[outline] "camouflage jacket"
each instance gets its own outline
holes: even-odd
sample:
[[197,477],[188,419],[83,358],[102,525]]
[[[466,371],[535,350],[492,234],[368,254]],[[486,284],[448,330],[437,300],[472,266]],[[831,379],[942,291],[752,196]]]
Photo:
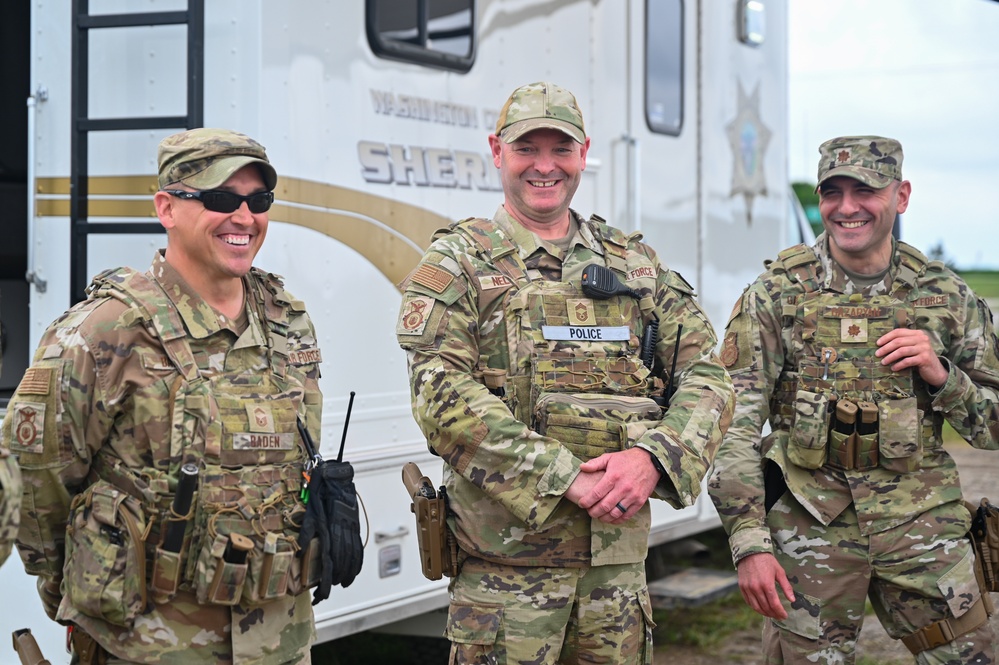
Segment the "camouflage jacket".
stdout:
[[[823,234],[812,249],[799,246],[785,251],[745,292],[735,307],[727,328],[721,356],[729,370],[738,395],[734,419],[716,458],[708,489],[729,535],[734,561],[754,553],[771,551],[772,544],[765,520],[765,474],[772,494],[787,489],[820,523],[829,524],[847,505],[854,504],[863,533],[876,533],[908,521],[933,507],[962,498],[956,465],[942,446],[941,431],[945,420],[975,448],[999,449],[999,346],[988,306],[957,275],[938,262],[929,262],[905,243],[895,243],[891,267],[884,281],[862,290],[854,285],[829,255]],[[803,360],[814,364],[816,377],[822,378],[822,363],[799,357],[802,341],[802,318],[802,274],[811,274],[820,294],[840,294],[862,306],[892,294],[903,303],[897,319],[927,332],[950,377],[933,393],[915,372],[905,371],[918,411],[914,410],[916,441],[903,442],[912,449],[920,445],[921,457],[914,456],[906,470],[885,467],[885,447],[881,448],[882,463],[866,470],[833,468],[828,463],[816,469],[803,468],[789,459],[789,439],[797,434],[784,408],[803,379]],[[761,437],[762,427],[769,420],[773,432]],[[776,464],[781,473],[772,474],[765,466]],[[879,333],[872,333],[868,342],[872,349]]]
[[[322,402],[318,384],[318,351],[313,326],[302,305],[285,292],[279,278],[254,269],[243,279],[247,299],[245,327],[218,314],[194,292],[159,252],[144,280],[154,295],[135,305],[95,288],[121,278],[128,271],[107,271],[91,286],[91,297],[70,309],[45,331],[31,365],[11,400],[3,426],[3,439],[20,458],[26,494],[17,546],[28,573],[39,576],[39,588],[46,611],[53,619],[77,624],[115,655],[131,662],[180,663],[185,662],[284,663],[311,644],[315,631],[309,594],[288,595],[254,606],[199,603],[193,590],[183,587],[166,602],[148,602],[126,626],[99,615],[111,606],[102,595],[101,607],[84,610],[70,602],[63,574],[69,538],[67,523],[81,497],[97,506],[121,508],[142,496],[146,527],[135,556],[143,555],[143,588],[153,572],[152,559],[182,462],[193,462],[202,467],[198,506],[215,493],[212,484],[226,475],[205,475],[206,440],[227,416],[223,411],[199,425],[197,412],[210,407],[190,400],[175,402],[174,395],[186,385],[178,364],[201,385],[214,386],[214,376],[234,374],[251,384],[273,372],[275,351],[303,389],[307,423],[318,439]],[[148,316],[156,312],[175,312],[180,345],[166,338]],[[118,478],[139,479],[124,493],[117,483],[99,497],[92,492],[112,472]],[[127,574],[113,571],[107,587],[131,588]],[[189,551],[183,559],[190,570],[198,558]],[[277,340],[274,327],[280,319],[287,328]],[[184,349],[189,363],[178,363],[176,349]],[[289,445],[302,446],[289,433]],[[188,525],[185,548],[193,537]],[[243,422],[253,417],[243,408]],[[248,399],[244,393],[228,401]]]
[[4,448],[0,445],[0,566],[6,560],[10,552],[18,530],[21,501],[21,477],[16,459]]
[[[638,234],[628,236],[596,220],[585,221],[572,212],[579,228],[566,252],[525,229],[501,207],[492,220],[465,221],[439,233],[418,267],[407,280],[397,333],[401,346],[408,351],[414,415],[434,452],[442,457],[453,514],[452,526],[463,549],[481,558],[522,565],[576,566],[639,562],[645,558],[650,520],[648,505],[627,524],[610,528],[598,523],[563,496],[584,461],[560,441],[533,430],[530,421],[538,387],[532,376],[539,346],[524,331],[552,312],[534,295],[550,287],[579,291],[582,269],[592,263],[610,266],[641,298],[641,303],[624,296],[601,302],[553,297],[564,319],[568,302],[579,308],[595,307],[598,318],[602,302],[620,309],[618,321],[635,321],[638,308],[657,314],[660,326],[654,353],[658,367],[671,367],[679,324],[683,325],[676,372],[676,391],[670,409],[622,443],[625,447],[638,446],[650,452],[666,472],[656,493],[675,507],[692,505],[731,414],[733,399],[729,378],[713,352],[717,338],[682,277],[664,268]],[[623,364],[630,362],[639,330],[632,328],[629,340],[618,344],[553,342],[555,350],[577,359],[614,350]],[[492,369],[507,377],[506,393],[502,398],[483,385],[482,375]],[[520,276],[500,269],[501,263],[523,267]]]

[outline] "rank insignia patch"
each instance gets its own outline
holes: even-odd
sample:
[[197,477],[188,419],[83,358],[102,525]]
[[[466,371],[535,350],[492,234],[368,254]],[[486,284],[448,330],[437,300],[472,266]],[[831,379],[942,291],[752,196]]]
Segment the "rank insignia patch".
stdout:
[[586,299],[566,299],[567,315],[569,319],[570,325],[595,325],[596,321],[594,309],[592,300]]
[[845,318],[840,320],[841,328],[841,342],[865,343],[868,341],[868,319],[851,319]]

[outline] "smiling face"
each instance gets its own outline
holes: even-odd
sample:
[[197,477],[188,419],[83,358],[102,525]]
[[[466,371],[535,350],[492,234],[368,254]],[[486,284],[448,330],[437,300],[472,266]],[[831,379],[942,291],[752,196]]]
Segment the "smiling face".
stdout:
[[[199,293],[205,293],[204,288],[212,289],[227,282],[237,281],[250,270],[253,261],[265,238],[269,220],[268,213],[251,214],[245,201],[233,213],[220,213],[207,210],[200,201],[175,197],[160,190],[154,197],[158,215],[168,234],[166,258]],[[244,195],[268,191],[257,166],[249,165],[237,171],[217,189]],[[173,188],[194,191],[178,182]]]
[[894,181],[885,187],[877,188],[847,176],[835,176],[823,182],[819,187],[820,200],[819,207],[824,227],[829,238],[829,245],[833,258],[841,265],[860,274],[874,274],[886,268],[889,264],[891,252],[891,234],[896,216],[906,210],[912,185],[907,181]]
[[495,165],[500,169],[507,212],[527,228],[547,239],[563,237],[568,229],[568,210],[585,168],[589,139],[582,145],[563,132],[552,129],[537,129],[507,144],[493,134],[489,138]]

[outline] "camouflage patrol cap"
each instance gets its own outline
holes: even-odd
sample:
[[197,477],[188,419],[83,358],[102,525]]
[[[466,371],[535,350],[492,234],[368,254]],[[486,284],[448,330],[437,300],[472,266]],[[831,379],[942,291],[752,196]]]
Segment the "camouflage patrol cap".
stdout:
[[266,187],[270,191],[276,187],[277,173],[269,162],[263,146],[246,135],[231,130],[210,128],[198,128],[171,135],[161,141],[158,149],[159,187],[164,188],[173,183],[180,182],[193,188],[203,190],[219,187],[241,168],[250,164],[256,164],[259,168]]
[[897,140],[876,136],[836,137],[819,146],[820,158],[818,166],[818,185],[835,176],[848,176],[880,190],[895,180],[902,181],[901,169],[903,158],[902,147]]
[[512,93],[500,112],[496,126],[496,134],[506,143],[511,143],[531,131],[544,128],[554,129],[563,132],[580,144],[585,143],[585,130],[581,111],[572,93],[549,82],[537,82],[520,87]]

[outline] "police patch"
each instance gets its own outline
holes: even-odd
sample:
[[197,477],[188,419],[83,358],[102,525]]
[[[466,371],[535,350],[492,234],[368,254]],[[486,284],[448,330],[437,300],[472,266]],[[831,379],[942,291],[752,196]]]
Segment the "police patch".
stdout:
[[436,301],[431,298],[423,296],[412,296],[404,303],[396,331],[398,335],[422,335],[426,326],[428,318]]
[[19,402],[13,407],[11,432],[12,436],[11,451],[41,454],[43,450],[43,438],[46,403]]
[[726,367],[732,367],[739,360],[738,335],[734,332],[729,332],[725,338],[723,348],[720,355],[720,359]]

